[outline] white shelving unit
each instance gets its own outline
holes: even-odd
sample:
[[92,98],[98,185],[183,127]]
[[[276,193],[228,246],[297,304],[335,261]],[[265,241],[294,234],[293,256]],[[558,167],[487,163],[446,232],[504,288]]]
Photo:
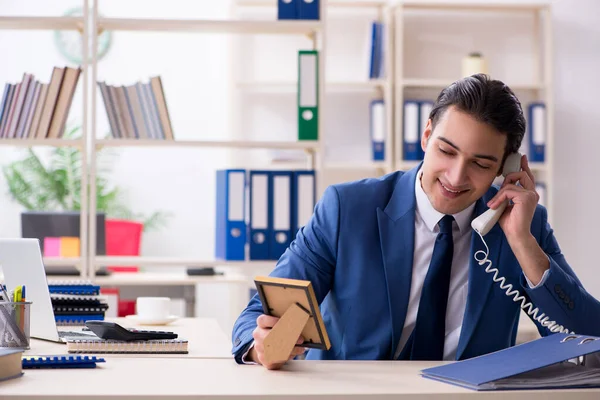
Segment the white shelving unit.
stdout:
[[[366,75],[358,79],[349,79],[338,76],[329,76],[322,80],[321,90],[320,115],[327,115],[320,120],[325,129],[319,129],[320,152],[317,156],[319,188],[319,193],[333,181],[356,179],[360,177],[375,176],[393,171],[394,166],[393,125],[393,69],[391,53],[392,49],[392,10],[387,0],[362,1],[342,0],[330,0],[326,2],[321,1],[321,21],[324,23],[320,41],[321,47],[320,56],[322,64],[322,72],[336,57],[336,49],[333,48],[331,27],[335,20],[360,20],[367,21],[371,17],[383,22],[385,27],[384,38],[385,68],[386,78],[369,80]],[[333,160],[326,154],[331,140],[331,125],[334,121],[347,119],[348,112],[340,114],[332,110],[331,103],[339,98],[330,101],[330,96],[349,96],[365,98],[380,98],[384,100],[386,109],[386,154],[385,161],[353,160],[352,155],[346,160]],[[245,103],[240,100],[241,96],[281,95],[284,100],[297,93],[297,82],[293,79],[263,78],[247,79],[238,69],[234,74],[234,95],[238,104],[246,103],[248,98],[254,101],[255,97],[247,97]],[[235,18],[254,17],[259,14],[277,18],[277,0],[238,0],[233,3],[232,13]],[[298,168],[304,161],[297,159],[279,161],[274,157],[271,168]],[[253,62],[239,56],[241,47],[250,45],[246,42],[236,44],[232,54],[239,55],[234,65],[245,65],[249,62],[251,66]],[[289,60],[283,57],[292,57],[289,53],[279,56],[283,70],[290,65]],[[354,130],[364,130],[368,136],[369,128],[368,124],[364,126],[353,126]],[[353,109],[349,113],[368,113],[368,109]],[[296,131],[295,118],[289,126],[287,130]],[[365,58],[360,60],[366,66],[370,54],[364,53]],[[312,37],[313,48],[317,45]],[[343,27],[352,32],[352,28]]]
[[[530,164],[537,180],[546,183],[546,205],[551,221],[553,212],[553,148],[554,144],[553,103],[551,2],[546,0],[532,1],[508,0],[504,1],[448,0],[403,0],[394,6],[394,44],[395,118],[396,169],[408,169],[417,165],[418,161],[407,161],[403,159],[402,145],[403,141],[403,106],[405,98],[423,98],[434,101],[440,90],[461,77],[459,72],[462,57],[471,51],[482,51],[487,60],[491,76],[507,83],[520,99],[526,114],[528,102],[543,101],[546,105],[547,116],[545,162]],[[431,46],[438,51],[439,58],[427,63],[423,58]],[[440,76],[414,76],[419,67]],[[500,26],[505,30],[492,38],[490,31]],[[436,24],[432,32],[424,24],[433,19]],[[470,26],[486,29],[471,31]],[[416,58],[418,65],[409,63]],[[428,67],[432,62],[436,68]],[[456,20],[464,21],[463,26]],[[481,25],[490,22],[489,26]]]
[[[248,261],[241,262],[206,259],[159,257],[122,257],[96,256],[95,245],[90,245],[91,249],[85,270],[88,277],[100,284],[113,285],[193,285],[199,282],[237,282],[243,278],[235,274],[218,275],[213,277],[190,277],[169,272],[169,268],[186,266],[203,267],[240,267],[273,268],[275,261],[262,262]],[[315,47],[322,52],[325,46],[324,29],[326,18],[316,21],[279,21],[275,19],[250,20],[154,19],[110,18],[100,17],[98,13],[98,1],[95,1],[89,29],[93,32],[97,30],[155,32],[178,32],[203,34],[222,33],[238,35],[258,34],[275,35],[297,35],[311,37]],[[90,64],[92,86],[90,92],[91,131],[89,135],[91,143],[90,172],[90,180],[94,180],[97,173],[97,151],[103,147],[122,148],[146,148],[150,147],[171,148],[188,148],[192,151],[200,148],[298,150],[307,153],[310,167],[318,169],[322,141],[275,141],[271,140],[265,141],[239,139],[218,141],[196,140],[177,140],[173,141],[161,140],[97,139],[97,89],[95,83],[98,77],[98,61],[95,55],[98,44],[97,37],[93,35],[92,46],[92,58]],[[107,277],[95,276],[95,268],[106,265],[125,265],[163,267],[167,268],[167,272],[161,273],[113,274]],[[96,219],[96,190],[93,186],[90,191],[88,228],[89,243],[96,243]],[[322,133],[325,115],[321,107],[320,112],[320,130]],[[319,92],[319,103],[323,103],[324,90],[320,81]],[[324,59],[320,58],[319,76],[324,76]],[[324,0],[321,7],[325,7]]]
[[[78,31],[86,38],[88,34],[88,24],[84,22],[88,19],[89,0],[82,0],[83,16],[77,17],[41,16],[0,16],[0,30],[38,30],[42,31],[65,30]],[[82,138],[78,140],[46,139],[12,139],[0,138],[0,146],[7,146],[19,148],[48,147],[75,147],[81,150],[88,148],[88,123],[87,114],[88,82],[89,65],[83,62],[81,76],[79,84],[82,85],[84,100],[81,105],[83,109],[82,132]],[[74,258],[59,257],[45,258],[44,263],[48,266],[68,266],[75,265],[85,271],[89,254],[88,240],[88,221],[86,217],[89,205],[87,191],[81,190],[80,245],[80,257]],[[88,163],[88,155],[87,151],[82,151],[81,159],[83,166]],[[88,52],[89,45],[88,41],[83,41],[82,46],[83,55]],[[84,187],[88,185],[88,175],[84,174],[81,178],[81,183]]]

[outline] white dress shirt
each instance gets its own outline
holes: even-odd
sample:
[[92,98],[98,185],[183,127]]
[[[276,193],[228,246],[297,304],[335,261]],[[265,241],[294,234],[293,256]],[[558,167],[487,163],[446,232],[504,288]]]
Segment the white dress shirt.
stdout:
[[[466,209],[453,215],[453,239],[454,245],[448,301],[447,305],[445,327],[446,325],[443,360],[455,360],[467,300],[469,267],[472,255],[470,249],[470,241],[472,234],[472,230],[470,226],[475,202]],[[415,214],[415,229],[413,263],[413,268],[409,301],[404,326],[394,357],[397,358],[408,340],[415,326],[422,289],[431,260],[436,239],[439,232],[438,222],[444,215],[433,208],[421,185],[421,172],[419,170],[415,184],[416,207]],[[538,285],[542,285],[547,274],[547,270],[541,281]],[[529,286],[534,287],[531,282],[527,279]]]

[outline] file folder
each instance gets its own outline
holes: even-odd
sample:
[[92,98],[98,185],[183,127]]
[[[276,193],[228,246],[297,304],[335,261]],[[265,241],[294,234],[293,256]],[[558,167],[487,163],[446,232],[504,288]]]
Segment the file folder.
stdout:
[[600,387],[600,368],[585,366],[585,357],[582,363],[574,363],[567,360],[575,360],[579,361],[581,357],[600,351],[600,337],[562,333],[557,333],[533,341],[481,356],[436,367],[426,369],[421,371],[424,377],[476,390],[541,389]]
[[271,234],[272,221],[270,217],[270,211],[271,207],[270,200],[272,198],[271,193],[272,188],[270,184],[271,171],[260,171],[252,170],[250,173],[250,184],[249,191],[250,195],[249,210],[249,254],[251,260],[270,260],[269,241]]
[[299,19],[299,4],[298,4],[300,0],[278,0],[277,4],[278,10],[278,19],[282,20]]
[[421,101],[419,104],[419,119],[418,140],[418,144],[417,148],[418,148],[419,159],[422,160],[424,157],[424,152],[420,144],[422,137],[429,119],[429,116],[433,107],[434,103],[433,101]]
[[268,202],[272,205],[271,210],[271,219],[273,222],[269,245],[270,259],[275,260],[279,259],[288,247],[292,239],[292,171],[271,171],[272,199]]
[[216,206],[216,258],[226,260],[245,260],[246,229],[245,216],[245,170],[239,169],[232,169],[228,170],[218,170],[216,182],[217,189]]
[[318,52],[314,50],[308,51],[303,50],[298,52],[298,95],[297,99],[298,103],[298,140],[318,140],[318,67],[319,63],[318,58]]
[[404,103],[403,139],[403,154],[404,160],[419,160],[421,156],[420,143],[419,139],[420,135],[419,130],[419,112],[420,106],[418,101],[414,100],[406,100]]
[[529,139],[530,161],[533,162],[545,162],[545,146],[547,133],[546,114],[546,108],[544,103],[533,103],[528,105],[529,133]]
[[380,99],[371,101],[370,108],[370,133],[372,145],[372,156],[374,161],[381,161],[385,160],[385,139],[386,135],[385,122],[385,110],[384,101]]
[[292,199],[292,221],[293,239],[295,239],[298,230],[307,224],[313,214],[316,203],[316,178],[314,170],[300,170],[293,172]]
[[320,0],[296,0],[300,2],[299,3],[299,11],[298,15],[299,19],[308,20],[320,20]]

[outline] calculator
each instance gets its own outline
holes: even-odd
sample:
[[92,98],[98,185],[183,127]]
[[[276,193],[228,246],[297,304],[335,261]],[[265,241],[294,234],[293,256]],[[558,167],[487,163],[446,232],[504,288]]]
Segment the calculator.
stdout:
[[177,333],[162,331],[157,331],[141,330],[130,328],[125,328],[114,322],[89,320],[85,322],[85,325],[95,334],[102,339],[124,341],[147,340],[155,340],[174,339],[178,337]]

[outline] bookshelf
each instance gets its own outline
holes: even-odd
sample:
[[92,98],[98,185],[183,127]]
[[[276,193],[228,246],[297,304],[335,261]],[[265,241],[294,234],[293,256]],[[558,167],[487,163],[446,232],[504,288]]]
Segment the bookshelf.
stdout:
[[[392,9],[387,1],[375,0],[371,1],[329,0],[322,7],[321,18],[324,24],[322,35],[327,38],[326,44],[321,43],[325,75],[322,84],[325,101],[321,101],[320,108],[326,110],[325,130],[321,130],[320,151],[317,155],[318,169],[318,196],[330,184],[341,181],[385,174],[394,171],[393,123],[392,22]],[[303,42],[281,37],[280,42],[270,41],[265,37],[239,37],[232,52],[236,57],[234,64],[242,66],[233,72],[235,110],[250,102],[275,113],[287,113],[281,103],[288,104],[290,99],[297,93],[297,80],[294,55],[287,51],[286,44],[294,50],[316,45],[310,39]],[[373,161],[370,154],[369,123],[369,102],[373,99],[384,99],[386,115],[386,155],[383,161]],[[370,54],[370,41],[371,37],[370,24],[374,19],[384,23],[384,77],[369,80],[368,66]],[[233,0],[232,15],[237,18],[277,18],[277,0]],[[305,161],[299,155],[285,154],[261,153],[260,158],[271,158],[271,169],[286,169],[301,168]],[[266,54],[259,49],[272,46],[277,56],[269,57],[269,61],[278,64],[279,69],[269,76],[263,70],[271,71],[262,61]],[[293,133],[296,128],[292,123],[278,125],[277,129]],[[244,128],[259,131],[268,131],[269,127],[256,126],[248,128],[249,123],[242,122]],[[333,71],[345,70],[341,75]],[[289,121],[294,116],[290,113]]]
[[[98,113],[103,112],[96,84],[98,80],[97,35],[90,43],[92,56],[82,64],[83,102],[72,107],[83,107],[82,140],[42,139],[1,139],[0,147],[70,146],[91,150],[83,153],[84,163],[91,165],[82,178],[84,184],[97,177],[97,152],[103,148],[176,149],[231,149],[244,156],[249,150],[266,152],[285,151],[300,153],[303,159],[273,161],[269,168],[288,168],[290,164],[316,169],[321,183],[323,174],[335,175],[337,180],[349,180],[364,176],[374,176],[400,169],[413,168],[418,162],[402,160],[402,105],[405,97],[415,94],[430,97],[437,95],[441,89],[460,77],[446,59],[435,65],[436,72],[426,68],[422,74],[414,73],[415,46],[409,43],[417,37],[411,19],[415,17],[425,21],[445,15],[475,15],[484,20],[500,13],[507,18],[530,18],[533,26],[530,30],[531,58],[526,66],[532,72],[523,80],[510,69],[503,75],[491,70],[492,75],[507,82],[521,96],[530,100],[544,100],[547,106],[548,126],[546,149],[546,162],[531,165],[537,177],[548,184],[547,202],[550,218],[552,214],[553,160],[552,46],[550,8],[549,2],[489,2],[441,0],[401,1],[321,0],[321,21],[277,21],[275,0],[236,0],[232,12],[234,16],[247,11],[260,16],[256,19],[230,19],[224,20],[188,19],[108,18],[98,16],[98,1],[83,0],[83,9],[92,11],[80,17],[42,17],[0,16],[0,30],[76,30],[84,33],[101,30],[153,33],[231,34],[238,42],[232,45],[232,54],[240,60],[239,41],[256,36],[289,40],[306,48],[318,49],[321,55],[319,68],[320,138],[316,141],[295,141],[295,118],[291,124],[294,136],[263,140],[251,140],[239,134],[230,140],[176,140],[170,140],[97,139]],[[330,105],[328,97],[364,99],[379,96],[386,102],[386,159],[381,161],[328,158],[329,123],[340,117]],[[149,273],[134,274],[127,278],[95,277],[95,268],[104,265],[133,265],[172,268],[184,266],[228,267],[244,270],[272,268],[276,261],[257,262],[253,261],[236,262],[213,260],[209,258],[142,257],[117,257],[97,256],[91,243],[95,243],[96,221],[93,217],[81,219],[81,257],[44,259],[48,266],[76,265],[82,269],[82,276],[111,285],[155,285],[160,280]],[[332,26],[363,18],[363,22],[378,19],[385,23],[385,63],[386,77],[382,79],[357,79],[358,74],[351,76],[333,76],[327,72],[328,65],[340,65],[336,57],[340,42],[333,35]],[[271,79],[253,79],[241,76],[238,69],[232,77],[235,106],[243,96],[265,96],[272,101],[294,98],[297,86],[293,76],[278,76]],[[84,191],[82,199],[82,215],[96,215],[96,187],[92,186],[88,197]],[[196,278],[183,276],[174,277],[170,282],[194,282]],[[435,33],[443,33],[447,26],[441,23]],[[453,56],[463,55],[463,49],[455,48]],[[447,30],[453,34],[457,28],[450,23]],[[88,53],[88,42],[83,40],[83,52]],[[232,130],[237,134],[243,130],[235,125]],[[202,282],[209,282],[212,277],[202,277]],[[366,64],[369,59],[354,57]],[[349,28],[346,34],[357,34]],[[472,37],[464,33],[462,39]]]
[[[553,106],[552,39],[551,2],[546,0],[530,1],[421,0],[404,0],[394,5],[394,66],[395,126],[394,135],[395,139],[396,169],[406,169],[416,166],[419,162],[403,160],[403,105],[406,98],[434,100],[441,89],[460,78],[460,68],[462,57],[472,51],[481,51],[487,60],[490,75],[508,84],[520,99],[525,113],[529,102],[542,101],[546,104],[546,137],[545,162],[529,164],[538,181],[547,185],[545,202],[551,222],[553,213],[553,145],[554,141]],[[527,149],[522,147],[521,152],[525,154]],[[435,61],[435,67],[427,66]]]
[[[83,36],[88,36],[88,27],[87,21],[89,6],[89,0],[83,0],[84,12],[81,17],[0,15],[0,31],[30,31],[34,30],[43,32],[56,30],[79,31]],[[83,150],[88,149],[88,116],[87,112],[88,84],[88,65],[84,63],[81,67],[81,74],[78,84],[82,85],[83,101],[80,106],[82,107],[82,134],[81,139],[72,140],[49,138],[29,138],[15,139],[0,138],[0,146],[17,148],[52,147],[74,147],[80,149],[82,164],[87,166],[88,152]],[[89,205],[87,191],[81,191],[80,246],[80,257],[61,257],[43,258],[46,266],[78,266],[85,275],[89,253],[87,242],[88,232],[88,221],[86,217]],[[89,182],[85,167],[82,169],[81,186],[87,186]],[[90,44],[86,41],[82,41],[82,54],[87,54]],[[70,107],[77,107],[74,103]]]
[[[201,35],[226,34],[236,37],[245,35],[294,36],[310,38],[315,48],[321,50],[325,42],[324,34],[325,18],[318,21],[279,21],[275,18],[254,20],[233,19],[129,18],[100,17],[98,11],[98,4],[103,2],[96,1],[93,5],[89,31],[104,30],[119,32],[148,33],[152,34],[161,33],[169,34],[188,33]],[[136,286],[145,285],[193,285],[199,282],[240,282],[241,277],[230,272],[223,276],[201,277],[169,272],[183,266],[204,267],[227,267],[240,270],[251,267],[260,268],[273,268],[274,261],[259,262],[253,261],[238,262],[215,260],[210,257],[204,259],[169,257],[113,257],[96,255],[95,248],[91,244],[86,271],[87,276],[99,284]],[[251,140],[242,136],[226,140],[202,140],[200,134],[198,140],[189,140],[190,136],[197,137],[192,133],[175,132],[175,140],[134,139],[123,139],[119,138],[101,139],[97,138],[98,114],[103,112],[103,103],[98,96],[99,90],[94,83],[98,81],[98,61],[93,55],[89,65],[90,73],[90,127],[90,179],[94,180],[97,173],[96,159],[98,150],[106,148],[170,149],[232,149],[260,151],[261,150],[289,150],[302,152],[306,156],[309,167],[317,169],[322,140],[312,141],[298,141],[285,138],[270,140]],[[160,268],[164,273],[143,272],[130,275],[115,273],[107,277],[95,276],[95,268],[107,265],[129,265]],[[92,216],[97,208],[95,188],[91,187],[89,203],[88,239],[89,243],[95,243],[96,221]],[[92,54],[96,54],[97,39],[94,35],[91,42]],[[319,75],[322,76],[323,63],[321,61]],[[326,116],[321,110],[320,114],[321,122]],[[290,83],[289,88],[295,90],[295,86]],[[242,282],[247,283],[247,275]],[[321,85],[318,90],[323,93]],[[318,101],[322,104],[321,96]],[[210,214],[214,210],[207,210]]]

